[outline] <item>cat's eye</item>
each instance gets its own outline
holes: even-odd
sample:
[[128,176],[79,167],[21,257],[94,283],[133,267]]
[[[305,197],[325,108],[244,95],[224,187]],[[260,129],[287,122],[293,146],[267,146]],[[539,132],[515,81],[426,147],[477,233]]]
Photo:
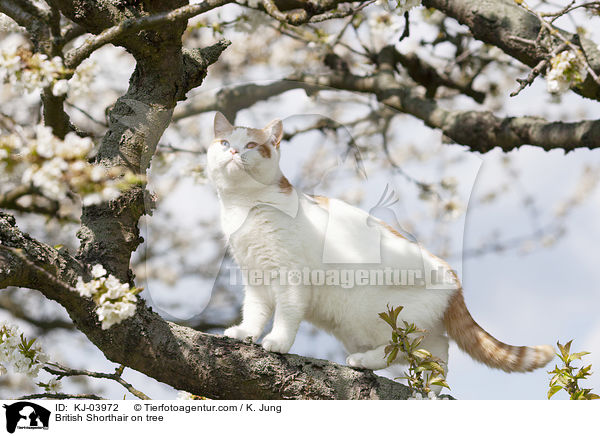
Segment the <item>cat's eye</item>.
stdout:
[[220,140],[220,144],[225,148],[229,148],[230,147],[230,143],[226,140]]
[[249,149],[255,148],[258,144],[254,142],[250,142],[246,144],[246,148]]

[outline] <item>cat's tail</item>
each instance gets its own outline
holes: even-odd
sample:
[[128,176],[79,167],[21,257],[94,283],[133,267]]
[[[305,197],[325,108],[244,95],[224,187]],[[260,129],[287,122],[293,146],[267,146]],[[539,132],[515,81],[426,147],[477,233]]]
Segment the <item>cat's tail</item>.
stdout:
[[544,366],[553,358],[555,351],[551,345],[525,346],[514,346],[503,343],[489,334],[474,321],[465,304],[463,296],[462,289],[459,288],[451,298],[444,317],[444,323],[449,336],[456,342],[460,349],[469,354],[472,358],[493,368],[497,368],[507,372],[527,372]]

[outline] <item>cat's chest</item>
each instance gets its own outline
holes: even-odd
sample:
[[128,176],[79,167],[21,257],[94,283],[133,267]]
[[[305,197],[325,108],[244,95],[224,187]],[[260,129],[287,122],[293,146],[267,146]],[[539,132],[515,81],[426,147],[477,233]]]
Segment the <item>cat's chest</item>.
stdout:
[[297,242],[297,228],[293,219],[280,211],[267,206],[260,206],[250,210],[242,225],[230,236],[229,243],[235,258],[242,266],[251,267],[275,267],[283,263],[287,263],[297,254],[293,252],[298,251]]

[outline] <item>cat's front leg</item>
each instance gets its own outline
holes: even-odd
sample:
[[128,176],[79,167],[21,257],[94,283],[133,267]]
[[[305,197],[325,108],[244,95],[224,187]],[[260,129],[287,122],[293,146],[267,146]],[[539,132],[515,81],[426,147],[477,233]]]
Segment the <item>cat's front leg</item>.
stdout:
[[304,317],[307,306],[309,297],[306,289],[299,287],[284,287],[276,290],[276,305],[272,331],[263,339],[262,345],[265,350],[272,352],[287,353],[291,347],[294,341],[300,324]]
[[236,326],[230,327],[224,331],[224,335],[235,339],[244,340],[250,336],[255,343],[258,340],[266,324],[273,314],[273,304],[269,299],[266,289],[250,287],[248,285],[245,290],[245,294],[242,312],[242,323]]

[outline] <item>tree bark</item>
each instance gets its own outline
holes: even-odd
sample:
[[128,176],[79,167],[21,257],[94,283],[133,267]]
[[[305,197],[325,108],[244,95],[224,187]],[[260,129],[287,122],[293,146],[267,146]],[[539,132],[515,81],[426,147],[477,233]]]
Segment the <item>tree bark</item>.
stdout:
[[[547,47],[561,44],[557,41],[553,41],[547,34],[540,41],[536,41],[541,26],[537,17],[522,8],[513,0],[422,0],[424,6],[437,9],[468,27],[475,38],[489,44],[496,46],[512,57],[533,68],[550,53]],[[582,96],[596,100],[600,100],[600,87],[589,74],[584,82],[575,86],[571,89]],[[600,52],[594,42],[586,38],[581,38],[581,46],[594,72],[600,72]],[[568,40],[575,41],[575,35],[557,28]],[[529,44],[523,40],[533,41]]]

